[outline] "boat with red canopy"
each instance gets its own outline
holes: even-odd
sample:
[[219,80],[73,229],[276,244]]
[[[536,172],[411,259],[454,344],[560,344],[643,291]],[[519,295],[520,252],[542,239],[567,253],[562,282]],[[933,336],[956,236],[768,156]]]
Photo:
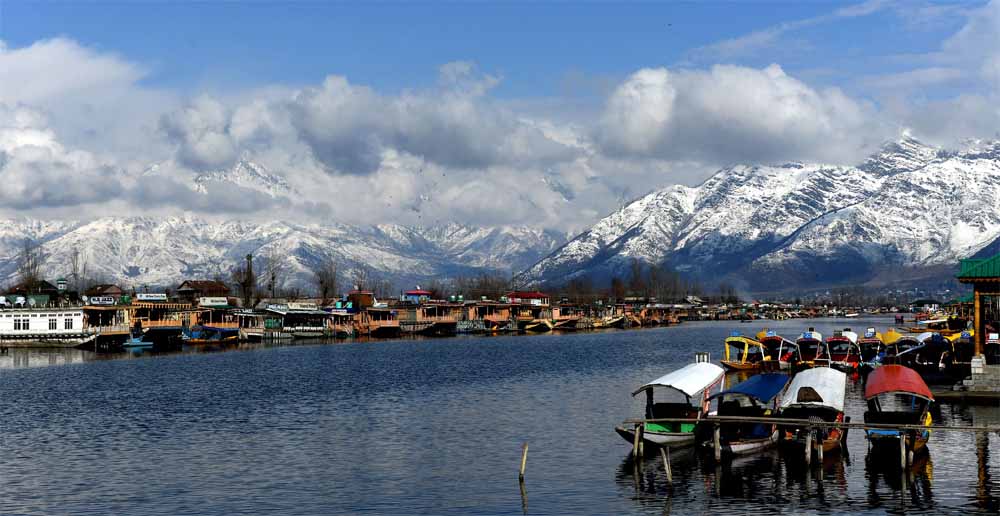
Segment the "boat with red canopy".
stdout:
[[[864,417],[866,423],[893,425],[917,425],[930,428],[932,422],[930,407],[934,401],[934,397],[927,385],[916,371],[901,365],[889,364],[877,368],[868,376],[864,394],[868,407]],[[930,434],[929,428],[922,430],[866,429],[866,433],[873,450],[881,449],[900,450],[900,439],[905,439],[905,448],[910,453],[924,449]]]

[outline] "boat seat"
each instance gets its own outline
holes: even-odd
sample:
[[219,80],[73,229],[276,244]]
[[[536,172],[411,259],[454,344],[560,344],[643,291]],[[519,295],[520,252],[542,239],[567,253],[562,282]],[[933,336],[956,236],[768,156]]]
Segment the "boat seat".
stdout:
[[919,414],[911,412],[865,412],[864,419],[866,423],[883,424],[920,424],[919,418]]

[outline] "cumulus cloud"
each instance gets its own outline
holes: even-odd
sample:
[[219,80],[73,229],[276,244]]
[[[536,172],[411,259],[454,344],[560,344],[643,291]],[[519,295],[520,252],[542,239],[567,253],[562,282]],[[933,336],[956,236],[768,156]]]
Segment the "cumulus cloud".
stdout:
[[712,162],[750,161],[763,162],[792,159],[821,159],[837,161],[859,157],[876,141],[875,108],[849,98],[837,89],[816,90],[788,75],[777,64],[761,69],[718,64],[707,71],[685,70],[673,72],[661,68],[640,70],[623,82],[610,97],[595,137],[606,152],[617,155],[672,159],[697,159]]

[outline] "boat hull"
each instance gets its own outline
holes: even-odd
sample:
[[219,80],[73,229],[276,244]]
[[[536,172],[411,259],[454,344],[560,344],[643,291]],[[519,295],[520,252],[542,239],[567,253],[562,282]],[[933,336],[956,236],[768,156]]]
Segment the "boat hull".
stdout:
[[[695,432],[665,432],[643,431],[643,442],[644,446],[678,448],[691,446],[696,443],[696,436]],[[619,426],[615,428],[616,432],[625,440],[630,444],[634,444],[635,436],[635,430]]]
[[726,361],[724,360],[720,362],[724,368],[729,371],[758,371],[762,369],[762,363],[758,362],[756,363],[745,363],[734,361]]
[[[721,452],[722,456],[736,456],[747,455],[762,451],[775,445],[778,440],[778,431],[774,430],[770,436],[761,438],[751,439],[742,439],[720,443]],[[714,450],[714,442],[703,442],[702,447],[707,450]]]

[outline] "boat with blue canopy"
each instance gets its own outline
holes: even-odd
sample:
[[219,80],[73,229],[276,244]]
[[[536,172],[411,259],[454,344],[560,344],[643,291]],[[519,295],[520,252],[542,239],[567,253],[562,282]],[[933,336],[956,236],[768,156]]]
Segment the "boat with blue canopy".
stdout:
[[[779,395],[784,391],[790,376],[780,373],[768,373],[756,375],[733,387],[710,397],[710,401],[715,401],[717,405],[716,415],[721,416],[751,417],[758,418],[772,416],[777,412]],[[720,429],[720,444],[722,456],[745,455],[768,448],[776,443],[778,438],[777,425],[755,422],[722,425]],[[714,442],[704,442],[704,447],[714,447]]]

